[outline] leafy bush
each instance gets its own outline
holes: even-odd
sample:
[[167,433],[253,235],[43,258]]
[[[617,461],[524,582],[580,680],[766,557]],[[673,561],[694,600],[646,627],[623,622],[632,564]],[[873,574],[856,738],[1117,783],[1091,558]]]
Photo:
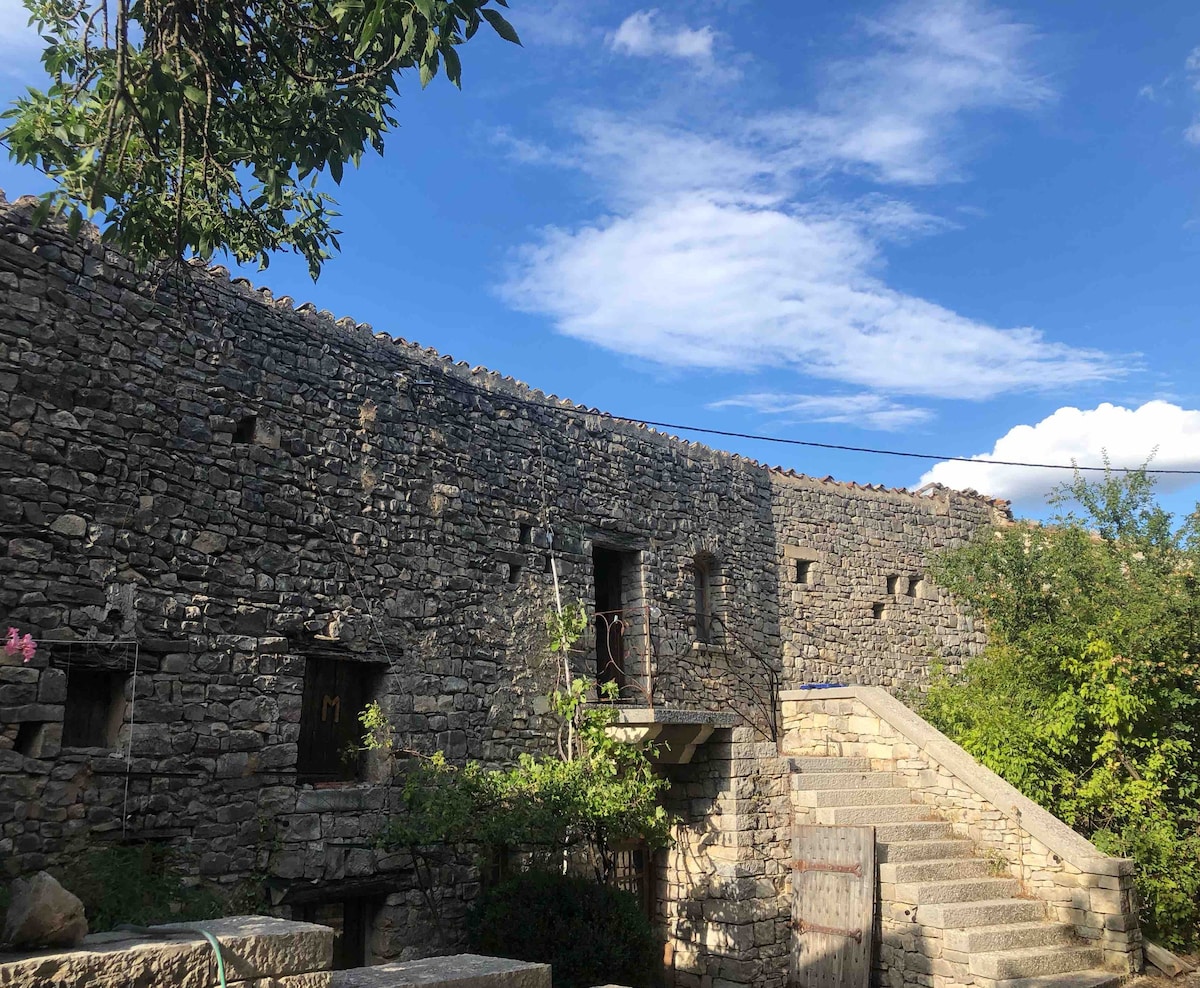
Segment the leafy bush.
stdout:
[[1179,529],[1153,499],[1153,482],[1141,471],[1091,484],[1079,478],[1056,493],[1055,502],[1083,509],[1063,514],[1049,527],[1019,525],[988,533],[938,562],[934,575],[987,624],[989,643],[984,655],[968,663],[961,675],[936,677],[921,707],[927,718],[981,761],[1111,854],[1135,858],[1143,926],[1149,936],[1176,948],[1200,943],[1200,620],[1200,510]]
[[115,845],[88,849],[67,867],[54,870],[56,878],[83,902],[90,929],[94,931],[110,930],[121,924],[148,925],[209,919],[228,914],[232,907],[248,905],[235,901],[239,891],[204,885],[188,885],[171,859],[169,848],[161,845],[143,844],[139,845]]
[[609,879],[615,844],[628,839],[644,840],[652,849],[669,843],[672,820],[658,800],[670,783],[655,772],[645,749],[610,738],[606,729],[617,716],[611,706],[585,704],[585,681],[576,678],[566,690],[556,691],[549,699],[564,723],[571,724],[569,748],[562,757],[521,755],[516,765],[495,771],[472,761],[460,767],[450,765],[440,753],[409,767],[403,792],[404,812],[392,817],[380,839],[385,846],[415,848],[438,844],[472,844],[502,848],[522,848],[548,868],[567,851],[578,850],[589,861],[601,883]]
[[611,982],[646,988],[659,984],[659,945],[635,898],[627,892],[583,878],[537,871],[520,874],[491,888],[480,897],[468,919],[468,937],[471,948],[477,952],[551,964],[555,988],[582,988]]

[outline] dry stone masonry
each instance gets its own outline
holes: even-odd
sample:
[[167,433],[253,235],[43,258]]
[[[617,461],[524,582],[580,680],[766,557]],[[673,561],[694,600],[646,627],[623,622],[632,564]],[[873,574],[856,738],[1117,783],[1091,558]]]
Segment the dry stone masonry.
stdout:
[[937,488],[919,494],[802,477],[627,423],[235,279],[221,268],[175,267],[138,271],[95,239],[30,225],[31,200],[0,203],[0,619],[39,639],[35,659],[0,655],[0,872],[15,877],[64,863],[83,848],[116,840],[168,842],[197,877],[264,888],[280,915],[339,926],[361,962],[404,961],[453,949],[481,877],[473,861],[447,857],[435,873],[444,929],[436,928],[408,854],[382,851],[375,840],[398,807],[393,763],[359,750],[359,711],[379,701],[401,748],[499,764],[550,746],[554,728],[545,697],[558,668],[547,656],[544,623],[558,577],[563,600],[581,599],[605,618],[571,658],[578,672],[619,683],[623,704],[678,712],[671,723],[686,727],[689,711],[733,713],[737,726],[708,731],[687,764],[664,766],[681,823],[677,849],[656,859],[652,910],[663,932],[673,984],[699,988],[782,984],[790,941],[786,905],[789,772],[780,752],[779,689],[817,681],[896,687],[920,685],[934,660],[952,668],[984,646],[984,636],[927,575],[930,558],[1008,516],[1004,503]]

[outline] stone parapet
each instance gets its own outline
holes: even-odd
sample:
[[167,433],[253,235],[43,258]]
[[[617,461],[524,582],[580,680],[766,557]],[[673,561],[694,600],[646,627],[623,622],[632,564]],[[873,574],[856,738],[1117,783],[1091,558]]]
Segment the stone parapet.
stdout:
[[89,988],[206,988],[217,983],[217,959],[213,946],[198,930],[212,934],[219,943],[227,983],[238,988],[330,988],[334,933],[327,927],[260,916],[241,916],[199,922],[156,926],[145,932],[118,931],[88,935],[79,947],[66,951],[47,951],[0,955],[0,988],[60,988],[64,985],[85,985]]

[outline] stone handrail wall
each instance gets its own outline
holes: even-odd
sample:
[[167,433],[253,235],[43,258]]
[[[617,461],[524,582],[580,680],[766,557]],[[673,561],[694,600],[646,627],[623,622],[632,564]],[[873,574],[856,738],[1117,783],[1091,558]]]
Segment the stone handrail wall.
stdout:
[[995,857],[1021,883],[1025,893],[1045,901],[1051,918],[1072,925],[1079,935],[1104,947],[1106,968],[1135,971],[1140,958],[1141,943],[1131,860],[1106,856],[1077,832],[1029,799],[881,688],[856,686],[816,690],[794,690],[781,693],[783,750],[791,755],[865,757],[890,766],[899,780],[984,852]]

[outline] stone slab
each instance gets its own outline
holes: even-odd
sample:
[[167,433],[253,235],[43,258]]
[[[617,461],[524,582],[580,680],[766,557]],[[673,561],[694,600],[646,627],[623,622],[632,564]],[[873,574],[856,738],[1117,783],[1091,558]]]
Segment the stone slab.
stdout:
[[64,985],[86,985],[90,988],[210,988],[217,980],[216,958],[209,942],[195,930],[204,929],[212,933],[220,944],[228,982],[260,982],[263,988],[328,988],[328,978],[304,978],[311,973],[327,974],[332,962],[333,931],[326,927],[259,916],[242,916],[154,927],[155,935],[123,931],[91,934],[74,950],[0,954],[0,988],[60,988]]
[[330,988],[451,988],[551,988],[551,969],[549,965],[471,954],[449,956],[386,964],[335,972]]

